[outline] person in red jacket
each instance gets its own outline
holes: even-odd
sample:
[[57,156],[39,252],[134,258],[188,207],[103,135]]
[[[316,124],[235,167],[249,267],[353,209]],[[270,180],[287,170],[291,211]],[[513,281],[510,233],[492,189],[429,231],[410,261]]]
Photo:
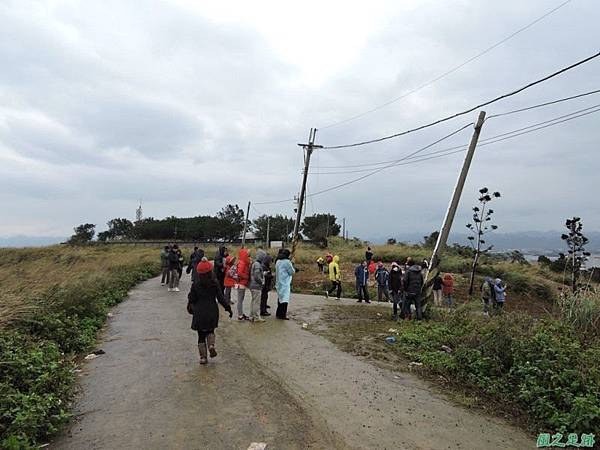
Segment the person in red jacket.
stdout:
[[250,277],[251,260],[247,249],[243,248],[239,252],[237,267],[237,272],[238,280],[237,284],[238,294],[237,292],[238,302],[237,306],[238,312],[238,320],[249,320],[249,317],[244,314],[243,309],[243,303],[246,289],[248,285]]
[[231,300],[231,291],[233,287],[237,284],[239,279],[237,274],[236,257],[228,255],[225,259],[224,287],[224,297],[227,302],[231,305],[234,303]]
[[442,283],[443,281],[442,293],[449,310],[453,306],[453,302],[454,282],[452,275],[448,273],[446,273],[443,278]]

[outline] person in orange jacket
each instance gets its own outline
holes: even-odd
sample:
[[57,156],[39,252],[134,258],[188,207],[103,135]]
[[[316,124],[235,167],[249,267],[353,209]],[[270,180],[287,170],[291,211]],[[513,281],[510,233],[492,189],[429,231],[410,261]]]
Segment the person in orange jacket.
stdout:
[[237,292],[238,302],[237,306],[238,312],[238,320],[249,320],[249,317],[246,316],[243,311],[243,303],[246,289],[248,285],[250,277],[250,270],[252,262],[247,249],[243,248],[239,252],[237,267],[238,282],[237,283],[238,294]]
[[453,306],[453,302],[454,282],[452,275],[446,272],[442,280],[443,283],[442,292],[445,301],[449,309]]

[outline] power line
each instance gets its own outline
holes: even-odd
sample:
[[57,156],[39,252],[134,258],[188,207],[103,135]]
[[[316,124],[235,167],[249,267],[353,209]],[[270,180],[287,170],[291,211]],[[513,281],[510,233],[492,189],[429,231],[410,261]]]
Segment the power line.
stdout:
[[[479,146],[482,146],[486,142],[508,135],[512,134],[552,122],[590,110],[595,108],[600,107],[600,104],[577,110],[570,113],[514,130],[487,138],[479,140]],[[396,162],[399,160],[388,160],[378,162],[355,165],[335,166],[328,166],[314,167],[318,169],[326,168],[333,169],[350,169],[359,167],[378,166]],[[374,169],[363,169],[361,170],[340,171],[332,172],[314,172],[314,174],[328,174],[357,173],[366,172]],[[431,155],[457,149],[465,149],[466,144],[456,146],[447,148],[428,153],[427,155]]]
[[[567,115],[562,116],[546,121],[489,138],[481,141],[478,147],[494,144],[526,134],[534,132],[591,114],[600,112],[600,104],[591,107],[583,109]],[[388,168],[412,164],[424,161],[438,158],[464,152],[467,148],[467,144],[456,147],[452,147],[424,154],[419,158],[411,157],[405,159],[409,160],[401,163],[391,164],[383,168]],[[321,175],[325,175],[359,173],[374,170],[372,169],[366,169],[362,170],[329,172],[320,172]]]
[[572,1],[573,0],[567,0],[565,1],[528,24],[517,30],[501,40],[477,54],[433,79],[418,86],[389,101],[369,110],[323,127],[320,129],[325,129],[337,126],[354,120],[379,110],[408,96],[422,89],[431,85],[460,69],[466,65],[482,56],[524,31],[531,27]]
[[424,125],[401,132],[375,139],[349,144],[330,146],[323,146],[323,149],[337,149],[355,147],[387,140],[412,133],[464,115],[488,105],[515,95],[523,91],[557,76],[594,59],[600,56],[600,51],[590,56],[575,63],[563,68],[544,77],[528,84],[511,92],[504,94],[463,111],[454,114]]
[[501,113],[495,114],[488,116],[486,120],[497,117],[500,117],[513,114],[531,110],[547,106],[552,105],[571,100],[595,94],[600,93],[600,89],[595,90],[576,95],[571,96],[535,105]]

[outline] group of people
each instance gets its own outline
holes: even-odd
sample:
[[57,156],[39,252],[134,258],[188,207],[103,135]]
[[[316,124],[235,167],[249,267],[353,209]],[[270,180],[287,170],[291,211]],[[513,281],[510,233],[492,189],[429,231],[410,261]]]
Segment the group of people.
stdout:
[[[395,260],[388,269],[381,260],[375,262],[373,250],[368,246],[363,261],[354,268],[354,276],[358,303],[371,303],[368,287],[370,277],[373,277],[377,292],[377,301],[393,302],[392,320],[405,319],[411,319],[414,311],[415,317],[419,321],[423,318],[422,299],[426,271],[428,267],[428,261],[424,259],[421,264],[415,263],[410,256],[403,265]],[[326,299],[335,294],[335,298],[340,299],[342,294],[340,262],[339,256],[328,253],[325,257],[320,257],[316,260],[319,273],[327,273],[330,281],[330,287],[325,292]],[[504,304],[506,286],[501,279],[493,280],[487,276],[481,288],[485,316],[489,315],[490,304],[496,310],[502,309]],[[449,310],[453,307],[454,279],[450,272],[442,276],[438,274],[432,279],[433,305],[437,307],[446,306]]]
[[[217,302],[233,317],[232,289],[237,291],[237,303],[238,321],[265,322],[264,317],[269,316],[268,294],[272,288],[274,279],[278,298],[276,317],[282,320],[288,320],[287,311],[291,296],[291,286],[293,275],[297,271],[290,260],[290,250],[280,248],[275,263],[275,274],[272,270],[273,259],[263,249],[257,249],[253,260],[248,249],[241,247],[237,257],[230,255],[226,247],[222,246],[218,248],[212,263],[205,255],[204,251],[196,246],[190,256],[186,271],[191,277],[192,284],[188,297],[187,311],[193,316],[191,327],[198,335],[198,347],[201,364],[207,364],[208,358],[217,356],[215,345],[215,330],[218,326],[219,316]],[[162,248],[161,255],[162,269],[161,285],[168,285],[168,291],[179,292],[179,281],[183,271],[184,261],[183,254],[176,244]],[[250,316],[245,315],[243,305],[247,289],[250,291],[251,299]]]

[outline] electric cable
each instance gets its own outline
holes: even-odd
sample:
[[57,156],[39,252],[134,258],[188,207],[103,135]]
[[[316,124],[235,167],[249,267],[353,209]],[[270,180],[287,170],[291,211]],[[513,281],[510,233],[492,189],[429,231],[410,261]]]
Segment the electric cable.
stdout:
[[397,97],[369,110],[364,112],[339,121],[320,128],[321,130],[334,127],[354,120],[379,110],[385,107],[411,95],[429,86],[451,74],[494,49],[524,31],[531,27],[572,1],[573,0],[567,0],[565,1],[528,24],[522,27],[496,43],[463,62],[429,81],[422,84],[413,89],[408,91]]
[[445,117],[421,126],[383,137],[354,143],[329,146],[323,146],[322,149],[337,149],[355,147],[380,142],[419,131],[475,111],[475,110],[494,103],[522,92],[534,86],[549,80],[555,77],[592,60],[600,56],[600,51],[594,54],[552,73],[508,93],[496,97],[465,110]]

